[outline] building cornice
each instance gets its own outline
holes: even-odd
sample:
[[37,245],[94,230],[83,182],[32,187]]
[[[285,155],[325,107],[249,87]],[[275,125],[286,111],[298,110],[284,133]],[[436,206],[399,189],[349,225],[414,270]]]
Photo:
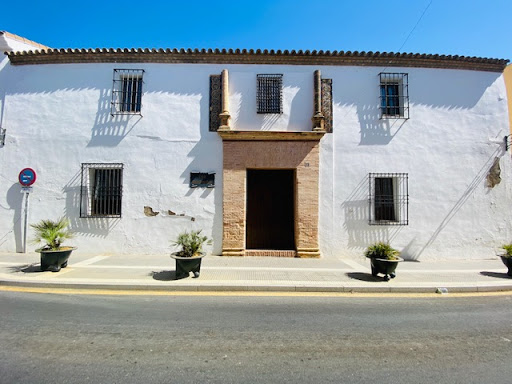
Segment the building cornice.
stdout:
[[14,52],[6,53],[13,65],[59,64],[82,63],[162,63],[175,64],[179,63],[198,64],[256,64],[279,65],[346,66],[399,67],[412,67],[473,70],[481,71],[502,72],[510,60],[461,56],[405,53],[324,51],[253,50],[227,49],[117,49],[96,48],[98,49],[45,49],[33,51]]
[[220,131],[219,129],[218,134],[225,141],[319,141],[324,135],[326,131],[252,131],[238,131],[232,130]]

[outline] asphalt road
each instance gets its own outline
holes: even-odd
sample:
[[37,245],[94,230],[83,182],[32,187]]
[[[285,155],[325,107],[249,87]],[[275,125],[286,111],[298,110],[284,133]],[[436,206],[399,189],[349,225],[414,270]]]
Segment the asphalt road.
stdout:
[[303,297],[131,296],[87,296],[0,292],[0,383],[328,383],[366,383],[374,381],[381,383],[510,383],[512,371],[512,296],[481,297],[389,298]]

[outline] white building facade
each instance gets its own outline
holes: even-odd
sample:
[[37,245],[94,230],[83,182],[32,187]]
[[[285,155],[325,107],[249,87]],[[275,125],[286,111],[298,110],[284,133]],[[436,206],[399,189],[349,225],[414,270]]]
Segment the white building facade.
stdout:
[[359,257],[367,246],[377,241],[388,241],[408,259],[463,258],[494,258],[496,249],[512,240],[512,213],[509,208],[512,196],[510,154],[506,144],[509,133],[507,95],[503,73],[506,60],[383,53],[151,50],[55,50],[38,48],[35,52],[10,52],[0,63],[0,125],[5,132],[0,148],[0,252],[14,252],[23,249],[23,213],[25,197],[18,179],[19,172],[28,166],[38,174],[30,196],[29,222],[68,216],[80,252],[94,254],[153,254],[170,252],[170,243],[180,232],[199,229],[214,241],[210,253],[227,256],[287,256],[341,259]]

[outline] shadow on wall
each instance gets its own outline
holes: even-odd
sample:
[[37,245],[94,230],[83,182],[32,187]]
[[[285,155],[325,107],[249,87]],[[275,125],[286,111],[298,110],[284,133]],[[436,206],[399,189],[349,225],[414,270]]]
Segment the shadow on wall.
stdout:
[[403,119],[380,119],[380,109],[376,106],[365,105],[361,106],[358,105],[357,110],[358,119],[360,124],[360,134],[361,136],[359,145],[386,145],[394,138],[407,121]]
[[[247,73],[236,79],[232,83],[234,87],[241,87],[232,92],[231,96],[236,96],[236,100],[230,106],[230,110],[233,118],[232,123],[232,128],[236,130],[244,130],[269,131],[273,130],[282,131],[299,131],[310,130],[312,126],[310,119],[313,115],[313,99],[309,88],[313,83],[313,72],[311,72],[311,78],[293,75],[287,76],[282,91],[282,107],[283,113],[256,113],[257,105],[257,90],[248,91],[244,86],[250,86],[256,83],[256,75]],[[311,112],[304,110],[304,105],[311,109]]]
[[480,185],[489,192],[489,188],[484,181],[494,163],[496,158],[501,158],[507,153],[501,144],[500,147],[495,150],[482,166],[461,196],[436,229],[422,248],[416,253],[410,256],[416,261],[426,249],[435,242],[435,241],[440,234],[452,220],[467,201],[473,194],[477,187]]
[[[5,89],[7,87],[1,87],[0,90],[0,128],[4,128],[2,122],[3,124],[3,120],[5,105],[6,92]],[[2,81],[2,77],[0,74],[0,84],[4,84],[6,83]],[[1,144],[0,147],[1,148],[2,148]]]
[[115,147],[126,137],[142,118],[140,115],[111,115],[111,89],[101,89],[98,101],[98,108],[94,124],[92,128],[91,139],[86,147]]
[[78,171],[64,187],[62,192],[66,195],[65,215],[70,221],[70,228],[73,232],[78,233],[85,237],[95,237],[106,238],[110,231],[119,223],[120,219],[118,218],[80,218],[81,196],[81,171]]
[[[202,230],[205,235],[213,239],[213,253],[217,254],[221,253],[222,236],[222,157],[216,156],[214,158],[219,160],[217,164],[212,158],[212,154],[222,153],[222,141],[216,132],[209,132],[209,99],[203,96],[200,101],[200,118],[199,125],[200,137],[187,155],[190,160],[189,165],[184,169],[180,175],[182,182],[186,187],[187,191],[184,197],[193,200],[186,206],[192,211],[183,213],[183,216],[191,219],[180,223],[183,227],[179,231]],[[189,188],[190,178],[190,172],[215,172],[215,184],[214,188]],[[209,198],[214,193],[214,207],[212,208],[193,199],[198,196],[200,200]],[[213,216],[213,226],[208,234],[209,229],[204,226],[205,221],[209,221],[211,216]],[[170,206],[173,206],[173,202],[169,201]]]
[[[488,72],[419,69],[409,68],[409,99],[410,107],[421,105],[435,109],[450,110],[469,110],[475,107],[489,88],[497,81],[501,73]],[[401,119],[380,120],[379,80],[378,72],[389,70],[384,68],[358,68],[357,70],[336,76],[332,81],[336,84],[343,84],[343,87],[333,87],[333,106],[356,106],[361,132],[360,145],[386,145],[395,137],[406,121]]]
[[3,236],[0,240],[0,244],[6,241],[7,237],[10,233],[14,233],[15,243],[16,252],[23,252],[23,228],[22,230],[23,222],[22,217],[25,193],[21,193],[21,185],[18,183],[16,183],[11,186],[7,192],[6,200],[9,206],[9,209],[14,211],[13,220],[13,225],[12,230]]
[[310,108],[310,112],[307,114],[309,119],[304,120],[304,104],[301,105],[301,100],[307,99],[309,97],[309,93],[306,92],[304,88],[299,86],[300,87],[294,87],[295,92],[291,100],[287,130],[294,131],[305,131],[312,130],[313,124],[311,118],[314,114],[314,108],[313,97],[311,97],[311,102],[305,108]]
[[491,87],[502,74],[495,72],[459,71],[447,70],[439,71],[433,70],[419,70],[410,75],[409,80],[409,92],[411,104],[429,106],[435,108],[441,108],[450,110],[455,109],[470,109],[476,106],[489,87]]
[[[422,105],[437,109],[449,110],[458,109],[470,109],[476,106],[486,92],[498,79],[503,74],[494,72],[462,71],[429,69],[423,68],[408,68],[409,78],[409,99],[410,105]],[[379,78],[378,74],[382,71],[389,72],[394,72],[384,68],[370,68],[360,68],[335,76],[333,80],[334,84],[343,84],[343,87],[333,87],[333,103],[341,105],[356,105],[360,106],[369,105],[378,115],[380,103]]]
[[263,120],[262,122],[261,129],[263,131],[270,131],[274,125],[278,122],[282,115],[278,114],[265,114],[261,116]]
[[358,184],[351,194],[342,204],[345,220],[343,225],[349,237],[348,244],[349,248],[362,250],[373,243],[381,241],[390,242],[394,239],[401,230],[400,226],[369,226],[368,183],[368,178],[364,177]]
[[[193,215],[196,223],[191,223],[192,229],[202,229],[205,234],[213,239],[213,254],[221,254],[222,234],[222,178],[222,162],[218,165],[212,162],[208,154],[212,152],[212,148],[218,145],[221,152],[222,148],[222,143],[215,132],[211,133],[206,133],[206,135],[212,135],[212,139],[206,139],[203,134],[199,142],[192,148],[188,155],[192,160],[188,166],[180,175],[185,185],[189,186],[191,172],[215,172],[215,186],[211,188],[200,187],[196,188],[189,188],[185,195],[187,199],[199,195],[199,199],[206,199],[213,194],[214,205],[212,211],[207,204],[193,209],[197,212]],[[202,226],[204,222],[203,218],[207,218],[213,216],[212,234],[206,232],[207,229]]]

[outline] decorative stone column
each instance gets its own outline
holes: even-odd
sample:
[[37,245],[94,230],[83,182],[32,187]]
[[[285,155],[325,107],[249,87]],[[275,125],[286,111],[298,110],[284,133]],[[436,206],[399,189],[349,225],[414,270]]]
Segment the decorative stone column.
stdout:
[[313,123],[313,131],[325,131],[324,120],[326,119],[322,113],[322,106],[321,77],[321,73],[319,69],[314,72],[314,109],[315,113],[312,119]]
[[222,96],[221,101],[222,99],[222,111],[219,115],[220,121],[220,126],[218,131],[227,131],[231,130],[230,124],[229,101],[229,84],[228,69],[223,69],[221,75],[221,82],[222,86],[221,88]]

